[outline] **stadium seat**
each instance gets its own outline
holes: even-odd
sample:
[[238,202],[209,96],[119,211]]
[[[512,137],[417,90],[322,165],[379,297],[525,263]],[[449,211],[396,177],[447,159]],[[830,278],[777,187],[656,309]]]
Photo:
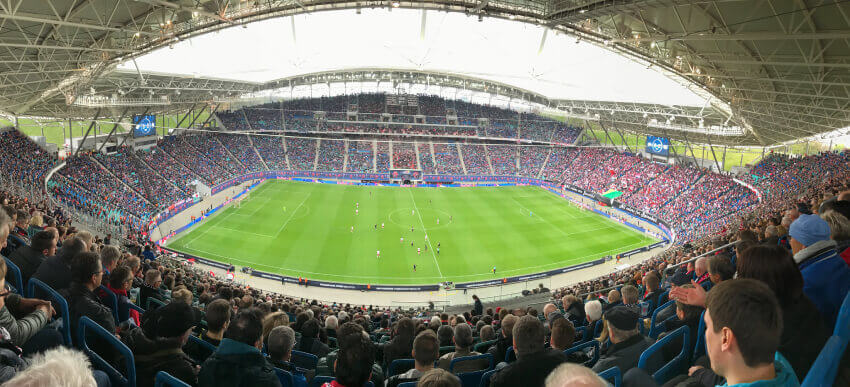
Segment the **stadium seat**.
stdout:
[[136,310],[139,314],[140,316],[144,314],[146,310],[132,303],[129,303],[129,309]]
[[597,338],[601,335],[604,324],[602,319],[598,320],[594,323],[593,338]]
[[17,265],[16,265],[8,258],[4,257],[6,263],[7,269],[9,274],[11,274],[13,280],[11,285],[14,287],[16,292],[20,294],[25,290],[25,285],[23,281],[21,272]]
[[848,292],[840,308],[834,329],[834,335],[839,337],[842,341],[845,348],[850,340],[850,292]]
[[831,386],[835,380],[840,361],[843,355],[843,350],[841,340],[838,336],[831,336],[827,341],[801,384],[801,387]]
[[691,359],[695,360],[706,353],[705,332],[706,328],[704,319],[705,311],[701,313],[699,324],[696,334],[696,338],[695,345]]
[[615,387],[620,387],[622,380],[622,375],[619,367],[613,367],[598,373],[598,375],[609,382]]
[[37,298],[51,301],[59,317],[63,319],[61,327],[61,331],[66,345],[71,345],[73,341],[70,330],[70,316],[69,307],[66,299],[60,294],[43,282],[32,277],[27,283],[26,294],[28,298]]
[[403,373],[415,367],[415,361],[412,359],[394,359],[390,364],[387,371],[387,378],[396,375]]
[[118,312],[118,302],[116,294],[103,285],[101,285],[94,291],[99,297],[101,301],[105,305],[111,309],[116,326],[120,323]]
[[[685,373],[687,370],[692,350],[688,345],[690,341],[690,330],[688,326],[683,326],[666,335],[644,351],[639,358],[638,367],[651,374],[659,384],[663,384],[676,375]],[[670,343],[675,338],[682,338],[682,347],[679,353],[671,360],[665,364],[658,370],[653,370],[647,369],[647,362],[653,356],[662,356],[661,352],[663,347]]]
[[513,346],[510,346],[506,351],[506,355],[504,361],[509,363],[517,359],[516,358],[516,357]]
[[481,353],[483,353],[487,351],[491,346],[495,344],[497,340],[491,340],[483,342],[474,345],[474,351]]
[[314,370],[317,368],[318,358],[316,355],[311,354],[300,351],[292,350],[290,362],[298,368],[302,368],[306,370]]
[[[133,352],[112,334],[89,318],[84,316],[80,318],[76,335],[76,346],[86,354],[91,361],[94,368],[99,369],[107,373],[113,383],[122,386],[131,387],[135,387],[136,383],[136,375]],[[120,353],[124,361],[124,374],[115,369],[112,365],[98,354],[89,348],[86,342],[86,332],[91,332],[103,340]]]
[[[167,305],[162,301],[153,297],[148,297],[147,300],[147,304],[145,309],[149,310],[153,308],[154,309]],[[153,307],[151,306],[154,305]]]
[[448,353],[454,352],[455,351],[455,347],[453,346],[441,346],[439,349],[439,355],[442,356]]
[[406,382],[398,384],[398,387],[416,387],[418,383],[419,382],[413,381],[409,382]]
[[[198,337],[193,335],[189,335],[188,342],[192,342],[202,348],[208,351],[209,355],[210,355],[216,351],[217,347],[211,343],[208,342]],[[194,360],[200,360],[199,358]],[[201,363],[203,362],[198,362]]]
[[665,310],[669,307],[675,307],[675,301],[669,301],[654,310],[650,321],[650,328],[649,337],[656,339],[661,332],[663,332],[663,326],[661,321],[657,321],[659,314]]
[[283,387],[290,387],[294,386],[293,375],[288,371],[275,367],[274,370],[282,386]]
[[493,370],[485,372],[482,376],[479,386],[480,387],[489,387],[492,376],[497,370]]
[[154,387],[189,387],[190,385],[176,378],[168,373],[164,371],[160,371],[156,374]]
[[564,354],[568,356],[573,353],[583,351],[587,348],[592,348],[592,354],[591,359],[583,364],[588,367],[592,367],[599,360],[600,354],[600,343],[596,340],[591,340],[584,343],[576,345],[568,349],[564,350]]
[[487,372],[493,369],[495,365],[494,358],[490,353],[480,355],[460,357],[458,358],[454,358],[450,363],[448,371],[454,373],[454,368],[455,364],[466,361],[473,361],[481,359],[487,359],[489,363],[487,368],[480,370],[471,372],[459,373],[457,375],[460,379],[463,386],[466,387],[477,387],[480,383],[482,376]]

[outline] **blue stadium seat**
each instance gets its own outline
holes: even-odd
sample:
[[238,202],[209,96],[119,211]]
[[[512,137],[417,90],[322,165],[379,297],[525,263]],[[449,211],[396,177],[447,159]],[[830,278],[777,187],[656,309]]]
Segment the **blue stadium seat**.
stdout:
[[462,385],[465,387],[477,387],[480,383],[482,376],[487,372],[493,369],[495,365],[494,358],[490,353],[480,355],[460,357],[458,358],[454,358],[450,363],[448,371],[454,373],[455,364],[467,361],[473,361],[481,359],[487,359],[489,363],[487,368],[480,370],[471,372],[459,373],[457,375],[461,381]]
[[412,359],[394,359],[390,364],[387,371],[387,378],[396,375],[403,373],[415,367],[415,361]]
[[70,330],[70,318],[69,307],[66,299],[60,294],[43,282],[32,277],[27,283],[26,294],[28,298],[37,298],[51,301],[60,318],[63,318],[61,329],[62,334],[65,341],[65,345],[72,345],[72,338]]
[[275,367],[274,370],[282,386],[283,387],[290,387],[294,386],[294,382],[293,375],[289,372],[285,370]]
[[406,382],[398,384],[398,387],[416,387],[418,382],[414,381],[410,381],[412,382]]
[[671,306],[675,308],[675,301],[668,301],[653,311],[650,323],[650,328],[649,337],[656,339],[661,332],[663,332],[663,322],[657,320],[660,313],[665,310]]
[[840,361],[844,351],[842,347],[841,339],[837,336],[831,336],[827,341],[801,384],[801,387],[831,386],[835,380]]
[[[76,335],[76,339],[77,347],[85,353],[91,361],[94,368],[99,369],[107,373],[113,383],[122,386],[131,387],[135,387],[136,383],[136,374],[133,354],[130,349],[113,335],[88,317],[84,316],[80,318]],[[124,369],[127,374],[123,374],[117,370],[98,354],[89,348],[86,342],[86,332],[91,332],[107,343],[121,354],[125,363]]]
[[613,367],[598,373],[598,375],[604,379],[609,382],[615,387],[620,387],[622,380],[622,375],[619,367]]
[[290,362],[298,368],[302,368],[308,370],[314,370],[317,368],[318,358],[316,355],[311,354],[300,351],[292,350]]
[[116,294],[103,285],[101,285],[96,289],[96,293],[104,304],[111,309],[116,326],[120,323],[118,312],[118,300]]
[[591,340],[584,343],[576,345],[568,349],[564,350],[564,354],[568,356],[573,353],[583,351],[587,348],[593,348],[593,353],[591,359],[583,364],[587,367],[591,367],[599,360],[600,354],[600,345],[598,340]]
[[129,309],[135,310],[139,313],[140,317],[145,313],[145,309],[142,308],[133,303],[129,303]]
[[[663,384],[676,375],[685,373],[689,364],[690,356],[693,349],[689,347],[690,339],[690,330],[688,326],[683,326],[666,335],[644,351],[639,358],[638,367],[650,373],[659,384]],[[682,342],[682,347],[680,351],[674,358],[657,370],[653,370],[647,369],[647,362],[653,356],[662,356],[661,352],[663,347],[670,343],[675,338],[681,338]]]
[[154,305],[153,308],[154,309],[165,306],[166,304],[162,301],[153,297],[148,297],[146,301],[147,301],[147,304],[145,309],[152,309],[152,304]]
[[190,385],[178,379],[164,371],[160,371],[156,374],[154,387],[190,387]]
[[696,336],[695,346],[693,352],[691,359],[695,360],[706,353],[705,333],[706,327],[704,318],[705,312],[704,310],[701,314],[697,332],[695,332]]
[[840,308],[834,329],[834,335],[839,337],[842,341],[844,347],[846,347],[850,338],[850,292],[848,292]]
[[25,289],[25,285],[23,281],[21,272],[18,266],[13,263],[10,259],[4,257],[7,268],[8,273],[12,275],[13,280],[11,285],[15,288],[18,294],[23,295],[22,293]]
[[189,335],[188,341],[194,343],[204,349],[209,351],[210,355],[216,351],[217,347],[211,343],[208,342],[198,337],[193,335]]
[[593,338],[598,338],[602,334],[602,330],[604,326],[603,320],[601,319],[599,320],[598,320],[594,323]]
[[479,387],[489,387],[492,376],[496,371],[497,370],[493,370],[486,372],[482,375]]

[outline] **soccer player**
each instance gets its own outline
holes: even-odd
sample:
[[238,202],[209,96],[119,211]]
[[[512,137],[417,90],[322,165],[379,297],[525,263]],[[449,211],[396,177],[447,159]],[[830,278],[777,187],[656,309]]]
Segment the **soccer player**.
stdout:
[[425,242],[428,242],[428,238],[427,233],[424,238]]
[[436,223],[438,226],[440,223],[440,222],[439,218],[437,218]]
[[374,230],[377,230],[377,224],[374,225]]
[[400,238],[400,243],[403,243],[404,241],[403,237]]
[[355,211],[355,215],[359,215],[359,209],[356,209]]
[[416,264],[413,264],[413,271],[416,271],[417,267]]
[[376,251],[376,255],[377,257],[375,258],[380,258],[380,250],[378,250]]
[[354,227],[355,226],[351,226],[350,231],[351,232],[353,233]]
[[384,229],[385,224],[382,222],[381,227],[381,229]]
[[439,241],[437,245],[438,249],[442,246],[441,245]]
[[440,249],[441,248],[437,247],[436,251],[439,256],[440,253]]
[[410,244],[412,248],[414,246],[414,242],[412,239]]
[[411,232],[414,232],[414,228],[415,227],[411,226]]
[[414,210],[411,210],[411,214],[412,216],[416,213],[415,212]]
[[495,276],[496,273],[496,266],[493,266],[492,271]]
[[417,254],[420,255],[421,255],[421,248],[417,248]]
[[356,208],[359,208],[359,202],[356,202]]

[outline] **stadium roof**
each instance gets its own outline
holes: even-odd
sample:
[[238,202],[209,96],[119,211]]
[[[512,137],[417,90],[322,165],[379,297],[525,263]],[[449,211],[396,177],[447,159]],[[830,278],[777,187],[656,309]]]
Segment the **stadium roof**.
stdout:
[[[548,31],[542,54],[548,55],[546,43],[558,47],[552,36],[560,33],[608,49],[636,61],[678,74],[689,82],[691,89],[714,96],[710,103],[697,108],[694,102],[682,98],[672,107],[667,100],[618,100],[590,93],[581,101],[567,88],[522,83],[537,78],[548,81],[547,75],[565,70],[542,66],[516,83],[516,78],[500,78],[468,68],[445,68],[436,60],[432,68],[418,63],[396,66],[421,72],[427,70],[495,81],[545,95],[553,106],[590,119],[607,110],[610,123],[644,131],[719,143],[767,145],[850,127],[850,5],[845,0],[819,3],[734,0],[698,1],[670,0],[588,0],[428,1],[424,2],[271,0],[12,0],[0,3],[0,17],[4,32],[0,37],[0,110],[13,114],[89,118],[101,107],[110,108],[97,114],[118,116],[115,106],[97,105],[96,100],[118,92],[151,109],[164,109],[166,99],[184,103],[167,103],[168,109],[235,95],[246,89],[259,90],[269,84],[198,77],[157,74],[137,74],[135,82],[126,72],[112,71],[120,63],[170,45],[180,46],[183,40],[225,28],[273,18],[310,13],[307,19],[324,17],[316,11],[349,9],[348,18],[372,8],[410,8],[427,11],[424,36],[437,29],[429,24],[454,18],[431,10],[450,11],[468,15],[467,24],[479,19],[513,19],[535,25],[522,27],[522,31]],[[705,121],[705,125],[687,125],[681,130],[661,119],[650,125],[652,114]],[[745,134],[738,137],[718,136],[706,127],[739,127]],[[277,76],[295,77],[299,64],[295,62],[279,73],[267,72],[263,82]],[[294,21],[295,36],[308,42],[309,23]],[[346,36],[331,25],[319,25],[313,35]],[[304,61],[304,72],[345,69],[316,66]],[[536,52],[542,43],[538,40],[530,47],[521,48],[523,54]],[[406,52],[394,51],[406,59],[416,58],[416,48]],[[387,38],[403,33],[396,29],[387,29]],[[499,68],[497,76],[517,75]],[[491,52],[511,58],[512,52]]]

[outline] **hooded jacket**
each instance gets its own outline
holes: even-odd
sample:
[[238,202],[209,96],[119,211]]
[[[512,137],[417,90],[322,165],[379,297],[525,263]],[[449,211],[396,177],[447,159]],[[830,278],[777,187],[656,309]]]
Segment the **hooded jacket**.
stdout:
[[840,308],[844,298],[850,289],[850,268],[838,255],[836,249],[836,242],[832,240],[821,240],[794,254],[794,259],[802,274],[804,281],[804,292],[820,311],[828,328],[834,326]]

